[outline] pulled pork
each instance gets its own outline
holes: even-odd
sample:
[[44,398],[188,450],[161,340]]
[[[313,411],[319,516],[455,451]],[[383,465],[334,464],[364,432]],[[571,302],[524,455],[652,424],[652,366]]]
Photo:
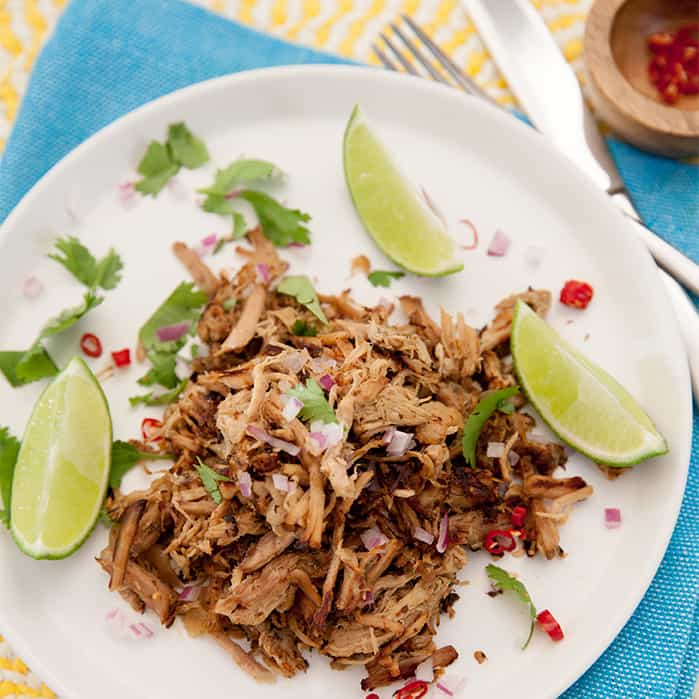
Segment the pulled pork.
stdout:
[[[242,669],[262,682],[294,675],[308,666],[302,652],[311,649],[329,657],[335,669],[360,664],[367,669],[362,688],[369,690],[411,675],[417,665],[429,659],[438,671],[458,657],[452,646],[437,648],[434,639],[441,612],[453,613],[457,575],[467,561],[467,551],[480,549],[489,530],[509,528],[512,509],[522,505],[528,510],[519,545],[528,555],[561,556],[558,530],[573,503],[592,492],[582,478],[558,478],[552,474],[567,462],[562,446],[527,439],[535,421],[524,412],[497,413],[488,420],[477,444],[477,470],[465,464],[461,446],[463,424],[485,391],[515,384],[508,355],[513,302],[520,297],[542,315],[549,309],[550,293],[531,289],[499,303],[494,321],[480,333],[443,310],[438,325],[414,296],[400,299],[409,323],[398,327],[387,324],[391,308],[360,306],[346,294],[320,297],[328,321],[315,337],[295,336],[291,329],[296,321],[318,326],[318,320],[293,298],[273,291],[286,266],[258,230],[250,235],[254,249],[239,249],[248,259],[234,278],[214,275],[197,259],[191,272],[210,296],[197,332],[209,353],[194,360],[188,387],[165,414],[160,448],[176,458],[173,467],[143,492],[111,494],[106,507],[117,523],[98,562],[110,576],[110,585],[137,609],[150,608],[167,627],[179,615],[192,635],[210,634]],[[322,450],[304,421],[284,418],[285,393],[292,387],[327,374],[335,381],[326,396],[344,430],[338,442]],[[391,457],[383,437],[396,428],[412,435],[406,452]],[[221,475],[215,500],[198,475],[198,459]],[[448,545],[443,553],[424,541],[426,532],[437,540],[443,515],[448,515]],[[361,535],[371,529],[381,531],[386,542],[367,550]],[[486,455],[488,442],[505,443],[505,454],[495,459]],[[298,448],[282,450],[258,439],[260,433]],[[198,587],[197,600],[177,598],[183,585]],[[270,283],[260,283],[255,268],[262,263],[270,270]],[[275,487],[274,475],[282,474],[292,485],[288,490]],[[242,473],[251,479],[251,492],[240,486]],[[179,245],[178,256],[191,268],[192,261]],[[233,308],[223,302],[232,297],[239,301]]]

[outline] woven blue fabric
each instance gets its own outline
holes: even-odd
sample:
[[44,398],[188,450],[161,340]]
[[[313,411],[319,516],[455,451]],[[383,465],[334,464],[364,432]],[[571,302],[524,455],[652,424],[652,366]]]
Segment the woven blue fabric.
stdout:
[[[0,164],[0,222],[4,219],[25,192],[59,159],[102,126],[147,101],[197,81],[251,68],[286,64],[347,62],[341,59],[273,39],[176,0],[73,0],[37,61],[19,115]],[[635,614],[598,662],[564,694],[565,699],[688,699],[699,665],[697,610],[699,576],[699,418],[695,415],[690,477],[677,527],[658,573]],[[695,259],[699,259],[696,168],[645,155],[623,144],[612,143],[613,153],[642,213],[658,232]]]

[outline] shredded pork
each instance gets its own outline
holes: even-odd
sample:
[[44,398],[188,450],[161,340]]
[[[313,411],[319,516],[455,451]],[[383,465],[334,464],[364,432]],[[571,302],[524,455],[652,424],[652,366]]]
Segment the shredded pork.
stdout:
[[[489,530],[509,528],[512,509],[523,505],[528,513],[520,541],[527,555],[560,556],[559,530],[573,503],[592,492],[581,477],[559,478],[553,474],[567,462],[562,446],[528,439],[535,420],[521,411],[494,414],[485,425],[477,446],[477,470],[465,464],[461,444],[464,422],[485,391],[514,385],[508,343],[514,303],[520,297],[542,316],[550,308],[550,293],[531,289],[498,303],[494,321],[480,332],[442,310],[438,324],[426,312],[419,298],[400,298],[408,323],[390,326],[387,307],[364,308],[347,294],[320,297],[328,321],[313,338],[292,335],[295,320],[318,326],[318,320],[292,297],[273,291],[286,266],[262,235],[252,234],[253,250],[241,249],[248,259],[234,278],[217,277],[182,245],[175,250],[210,297],[197,330],[209,353],[194,360],[188,387],[166,412],[160,449],[173,455],[175,465],[143,492],[110,495],[107,509],[118,522],[98,560],[116,589],[137,609],[150,608],[167,627],[179,615],[192,635],[209,634],[243,670],[262,682],[307,670],[304,654],[311,649],[330,658],[333,668],[365,665],[363,689],[369,690],[411,675],[418,664],[429,659],[438,671],[458,656],[451,646],[438,648],[434,640],[441,613],[453,613],[457,576],[467,561],[467,551],[480,549]],[[326,396],[343,429],[338,442],[322,450],[305,421],[283,418],[287,390],[327,374],[335,381]],[[412,436],[405,454],[389,455],[384,437],[396,428]],[[215,500],[196,471],[197,458],[221,475]],[[250,426],[299,449],[294,455],[251,436]],[[443,516],[448,515],[448,542],[443,554],[435,546]],[[377,529],[387,541],[367,550],[361,534]],[[198,586],[199,596],[191,602],[177,597],[183,585]],[[507,445],[499,459],[486,456],[489,441]],[[268,265],[271,281],[263,285],[255,271],[258,264]],[[287,490],[275,488],[274,475],[283,475],[292,486]],[[418,528],[435,537],[430,545],[415,538]],[[240,474],[251,477],[251,496],[245,496]]]

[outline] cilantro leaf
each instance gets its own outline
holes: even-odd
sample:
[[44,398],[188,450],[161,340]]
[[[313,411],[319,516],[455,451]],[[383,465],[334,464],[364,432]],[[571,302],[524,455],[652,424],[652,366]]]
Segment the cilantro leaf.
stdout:
[[0,493],[4,510],[0,510],[0,521],[3,521],[9,528],[11,493],[14,470],[20,447],[20,441],[10,434],[8,428],[0,427]]
[[104,301],[103,297],[97,296],[91,288],[83,295],[83,302],[79,305],[66,309],[56,316],[50,319],[44,326],[40,332],[37,342],[43,339],[56,335],[72,326],[91,310],[100,305]]
[[468,417],[464,426],[462,442],[462,449],[464,457],[473,469],[477,468],[476,451],[476,446],[482,430],[489,417],[497,410],[504,401],[519,392],[519,387],[516,386],[485,393],[474,410]]
[[79,239],[73,236],[59,238],[55,243],[56,252],[47,256],[62,265],[79,281],[89,288],[101,287],[106,290],[114,289],[121,280],[120,272],[123,268],[123,264],[118,254],[112,249],[102,258],[98,261],[85,245],[81,243]]
[[494,586],[498,589],[504,591],[511,591],[515,593],[524,604],[528,605],[529,614],[531,619],[530,632],[521,650],[525,650],[531,639],[535,626],[537,611],[524,584],[515,578],[506,571],[496,565],[490,564],[486,566],[486,571]]
[[277,292],[295,297],[297,302],[304,306],[322,322],[327,324],[327,319],[321,307],[315,290],[309,278],[304,275],[293,275],[283,278],[277,288]]
[[293,323],[291,330],[292,334],[296,336],[309,337],[313,337],[317,336],[318,330],[315,326],[303,320],[299,319]]
[[214,255],[218,254],[223,248],[227,244],[243,238],[247,232],[247,225],[244,216],[238,211],[232,211],[233,224],[233,228],[230,236],[220,237],[215,246],[212,253]]
[[393,279],[400,279],[406,275],[402,272],[398,271],[376,270],[376,271],[369,273],[367,277],[368,281],[375,287],[389,287]]
[[194,464],[197,470],[203,485],[216,504],[221,504],[222,497],[217,485],[217,482],[223,481],[228,482],[234,482],[231,478],[225,476],[219,473],[205,464],[197,456],[197,463]]
[[135,183],[135,189],[145,195],[156,196],[165,185],[180,170],[180,165],[173,159],[170,149],[164,144],[152,140],[138,166],[138,172],[143,175],[142,179]]
[[235,206],[232,200],[220,195],[209,194],[204,201],[202,205],[202,209],[207,212],[223,215],[231,215],[235,213]]
[[206,293],[194,290],[194,284],[190,282],[183,282],[175,289],[155,311],[142,327],[139,332],[139,338],[144,348],[148,352],[154,349],[164,350],[163,344],[158,340],[157,333],[158,328],[179,323],[188,322],[193,323],[199,319],[201,308],[207,301]]
[[237,299],[233,297],[229,297],[223,301],[222,306],[223,310],[227,312],[231,311],[237,304]]
[[161,385],[167,388],[174,388],[181,382],[176,372],[176,353],[149,352],[147,356],[152,365],[151,369],[142,377],[138,381],[139,384],[144,386]]
[[161,454],[140,450],[128,442],[117,440],[112,443],[111,458],[111,465],[109,477],[109,483],[111,488],[115,490],[120,487],[121,482],[125,474],[139,462],[149,460],[161,460],[172,459],[171,455],[165,454]]
[[197,191],[209,195],[218,195],[224,197],[232,192],[236,186],[244,183],[248,184],[254,182],[268,180],[281,173],[277,167],[268,161],[252,159],[238,159],[225,168],[217,170],[213,184],[209,187]]
[[195,169],[209,161],[209,155],[206,146],[200,139],[193,135],[186,125],[182,122],[169,124],[167,145],[168,145],[174,161],[188,169]]
[[240,198],[244,199],[252,205],[257,215],[264,235],[277,246],[287,246],[292,243],[310,244],[309,229],[302,224],[310,220],[310,215],[299,210],[287,208],[265,193],[252,190],[246,190],[239,194]]
[[101,506],[99,513],[98,518],[101,523],[108,528],[112,527],[116,522],[109,514],[105,506]]
[[[0,351],[0,370],[13,387],[18,387],[43,378],[54,376],[60,371],[46,351],[40,344],[30,350],[23,351]],[[23,358],[22,374],[24,378],[20,378],[17,373],[17,366]]]
[[325,423],[337,423],[338,421],[334,412],[330,406],[320,385],[314,379],[308,379],[305,385],[299,384],[287,391],[287,395],[297,398],[304,404],[299,414],[300,418],[309,422],[319,420]]
[[131,406],[135,406],[141,404],[148,406],[158,406],[167,405],[175,401],[186,387],[189,379],[184,379],[170,390],[156,395],[155,392],[131,397],[129,399]]

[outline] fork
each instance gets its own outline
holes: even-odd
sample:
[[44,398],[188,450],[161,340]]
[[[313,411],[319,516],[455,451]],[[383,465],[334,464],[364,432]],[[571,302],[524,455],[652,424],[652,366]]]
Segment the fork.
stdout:
[[[412,40],[397,22],[391,23],[390,27],[407,51],[424,70],[424,73],[417,68],[409,57],[399,49],[395,41],[384,32],[379,35],[394,58],[390,58],[380,45],[374,42],[371,47],[382,64],[389,70],[401,72],[401,67],[408,73],[417,77],[428,77],[435,81],[461,90],[470,95],[483,99],[499,108],[504,109],[466,74],[408,15],[402,13],[401,18],[418,40],[418,44]],[[699,327],[699,317],[689,298],[678,282],[661,268],[661,275],[664,279],[679,321],[680,328],[687,351],[694,390],[694,397],[699,407]],[[655,236],[653,232],[635,215],[629,211],[621,210],[624,214]],[[435,59],[441,70],[437,68],[431,57]]]

